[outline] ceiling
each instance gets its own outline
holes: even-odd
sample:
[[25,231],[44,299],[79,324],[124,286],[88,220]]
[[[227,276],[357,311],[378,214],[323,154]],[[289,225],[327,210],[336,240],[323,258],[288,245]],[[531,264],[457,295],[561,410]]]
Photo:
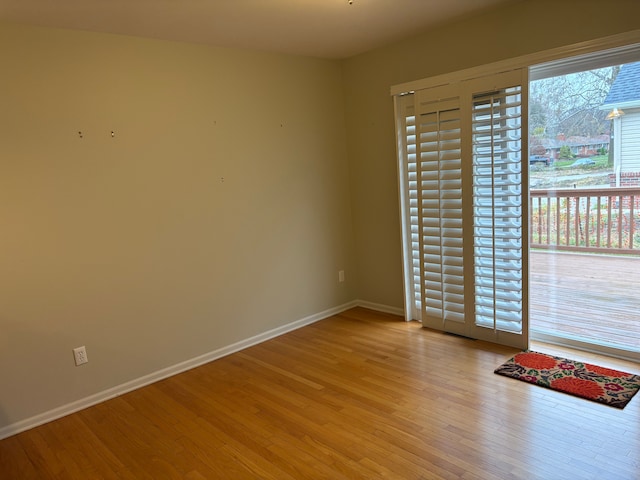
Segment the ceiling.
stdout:
[[0,21],[130,35],[160,39],[201,43],[218,46],[261,50],[333,59],[346,58],[458,19],[479,14],[492,8],[525,0],[352,0],[351,5],[348,0],[0,0]]

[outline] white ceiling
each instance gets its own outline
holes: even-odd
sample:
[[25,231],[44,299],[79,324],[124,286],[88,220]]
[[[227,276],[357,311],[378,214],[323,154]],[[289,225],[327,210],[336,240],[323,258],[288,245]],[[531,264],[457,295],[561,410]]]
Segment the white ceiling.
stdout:
[[353,0],[351,5],[348,0],[0,0],[0,20],[44,26],[67,28],[209,44],[217,46],[253,49],[327,58],[346,58],[409,36],[423,30],[465,17],[476,15],[494,7],[525,0]]

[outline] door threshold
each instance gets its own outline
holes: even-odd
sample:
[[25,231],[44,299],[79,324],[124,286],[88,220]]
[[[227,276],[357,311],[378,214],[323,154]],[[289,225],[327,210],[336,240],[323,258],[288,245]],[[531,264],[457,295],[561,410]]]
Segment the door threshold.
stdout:
[[561,337],[548,332],[544,332],[535,330],[530,330],[530,341],[539,342],[588,352],[629,361],[640,362],[640,351],[634,351],[611,345],[600,344],[577,338]]

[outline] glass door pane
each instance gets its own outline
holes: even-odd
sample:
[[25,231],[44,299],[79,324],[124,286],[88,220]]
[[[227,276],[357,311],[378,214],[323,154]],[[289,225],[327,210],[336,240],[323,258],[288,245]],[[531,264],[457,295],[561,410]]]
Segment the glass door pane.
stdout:
[[640,304],[636,292],[640,272],[640,62],[588,69],[557,75],[544,66],[532,68],[534,78],[536,68],[548,72],[545,77],[530,82],[529,111],[530,247],[530,323],[532,338],[639,358],[640,350]]

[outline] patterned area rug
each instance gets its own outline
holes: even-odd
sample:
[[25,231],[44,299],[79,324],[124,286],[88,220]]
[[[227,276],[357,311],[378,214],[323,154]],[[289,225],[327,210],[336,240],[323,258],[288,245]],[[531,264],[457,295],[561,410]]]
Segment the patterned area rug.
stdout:
[[590,364],[530,351],[526,351],[516,355],[496,369],[495,373],[563,392],[618,408],[622,409],[640,389],[640,376]]

